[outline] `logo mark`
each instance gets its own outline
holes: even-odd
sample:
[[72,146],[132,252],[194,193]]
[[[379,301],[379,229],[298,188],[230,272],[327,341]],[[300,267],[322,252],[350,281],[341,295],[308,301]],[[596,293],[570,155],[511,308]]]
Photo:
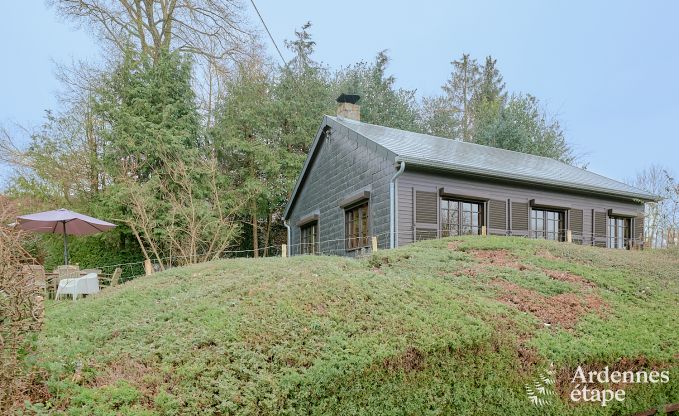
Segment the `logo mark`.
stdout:
[[525,388],[528,398],[533,405],[540,407],[551,404],[551,400],[556,394],[554,389],[555,383],[555,372],[553,362],[548,369],[538,373],[538,377],[531,382],[525,385]]

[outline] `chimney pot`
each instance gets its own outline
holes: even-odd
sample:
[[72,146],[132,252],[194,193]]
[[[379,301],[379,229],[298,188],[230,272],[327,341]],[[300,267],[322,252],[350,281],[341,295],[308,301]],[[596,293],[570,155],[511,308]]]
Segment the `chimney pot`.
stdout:
[[337,116],[358,121],[360,121],[360,107],[357,103],[360,98],[360,95],[350,94],[346,94],[342,93],[336,100],[338,103]]

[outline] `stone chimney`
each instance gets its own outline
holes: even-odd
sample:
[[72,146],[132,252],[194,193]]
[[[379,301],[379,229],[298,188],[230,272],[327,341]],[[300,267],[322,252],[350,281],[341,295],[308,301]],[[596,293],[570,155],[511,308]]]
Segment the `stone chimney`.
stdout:
[[357,95],[346,94],[342,93],[337,99],[338,104],[337,115],[339,117],[360,121],[360,107],[357,103],[361,96]]

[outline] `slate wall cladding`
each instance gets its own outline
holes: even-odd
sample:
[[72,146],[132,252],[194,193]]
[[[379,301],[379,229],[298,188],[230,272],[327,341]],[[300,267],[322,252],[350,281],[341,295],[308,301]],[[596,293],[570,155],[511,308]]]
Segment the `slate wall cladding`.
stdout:
[[345,226],[344,209],[339,206],[341,200],[361,190],[370,190],[369,210],[371,235],[377,236],[379,246],[383,248],[388,247],[389,237],[389,184],[391,177],[395,172],[394,161],[388,153],[356,133],[336,123],[328,123],[331,127],[331,134],[329,138],[322,138],[314,160],[311,165],[297,199],[290,213],[291,238],[290,243],[291,255],[300,254],[300,227],[296,225],[300,218],[316,210],[319,211],[319,231],[320,251],[324,254],[352,255],[357,252],[345,252]]

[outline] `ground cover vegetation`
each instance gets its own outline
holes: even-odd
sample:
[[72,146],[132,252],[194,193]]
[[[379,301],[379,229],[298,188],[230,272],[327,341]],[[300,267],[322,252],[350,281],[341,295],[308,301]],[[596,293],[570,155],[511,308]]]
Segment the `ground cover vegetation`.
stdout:
[[[679,255],[672,251],[625,252],[542,241],[500,237],[432,240],[393,250],[383,251],[361,260],[325,256],[220,260],[168,271],[138,279],[79,302],[48,303],[46,322],[33,363],[47,376],[48,393],[37,407],[67,414],[442,414],[562,414],[583,415],[632,413],[679,401],[678,360]],[[670,370],[670,383],[624,385],[626,401],[607,404],[573,404],[568,398],[577,365],[589,370],[609,367],[621,370]],[[552,364],[555,370],[555,394],[543,407],[530,403],[524,388]]]

